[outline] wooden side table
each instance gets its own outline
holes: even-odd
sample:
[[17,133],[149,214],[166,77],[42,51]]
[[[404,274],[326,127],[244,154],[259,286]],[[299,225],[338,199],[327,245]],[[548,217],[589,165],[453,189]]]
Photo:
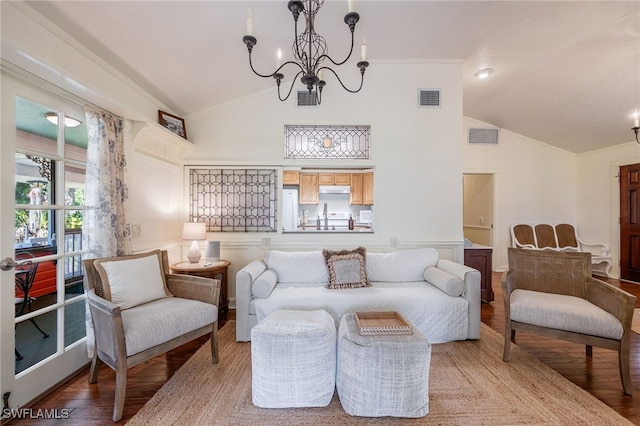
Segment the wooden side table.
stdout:
[[220,280],[221,284],[220,288],[219,311],[222,313],[223,319],[226,319],[228,314],[229,308],[227,292],[227,269],[231,262],[224,260],[210,262],[210,261],[201,260],[197,263],[190,263],[189,261],[176,263],[170,266],[173,273],[191,275]]
[[474,246],[464,248],[464,264],[481,272],[481,300],[487,302],[492,302],[494,299],[494,293],[492,289],[492,247],[474,245]]

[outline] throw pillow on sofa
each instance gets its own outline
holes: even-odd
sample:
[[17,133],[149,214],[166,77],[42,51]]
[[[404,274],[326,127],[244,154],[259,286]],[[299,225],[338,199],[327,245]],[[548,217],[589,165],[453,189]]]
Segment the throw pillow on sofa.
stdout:
[[279,283],[326,283],[329,281],[327,268],[321,251],[284,252],[274,250],[265,254],[265,261],[267,268],[273,270],[277,275]]
[[436,267],[429,267],[424,272],[424,279],[449,295],[456,297],[461,296],[465,288],[464,282],[458,277]]
[[326,287],[330,289],[358,288],[371,286],[367,278],[365,261],[366,251],[364,247],[359,247],[353,250],[345,250],[337,251],[323,250],[323,255],[326,262],[329,275],[329,283]]
[[252,293],[254,297],[259,298],[267,298],[271,293],[277,284],[278,280],[278,276],[276,272],[270,269],[266,269],[254,282],[252,288]]
[[422,281],[424,271],[431,266],[436,266],[439,257],[437,251],[432,248],[419,248],[415,249],[407,249],[384,253],[375,253],[367,252],[366,257],[366,261],[367,273],[369,280],[376,282],[407,282]]

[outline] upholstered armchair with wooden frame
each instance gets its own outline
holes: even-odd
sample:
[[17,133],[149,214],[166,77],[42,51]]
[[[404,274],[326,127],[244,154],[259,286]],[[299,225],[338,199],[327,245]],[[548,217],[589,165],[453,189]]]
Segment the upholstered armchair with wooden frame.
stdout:
[[85,260],[85,287],[94,329],[96,345],[89,375],[89,384],[97,381],[99,359],[116,371],[116,385],[113,421],[122,419],[126,392],[127,369],[206,334],[211,334],[211,353],[213,365],[218,363],[218,338],[217,325],[220,281],[196,276],[170,274],[167,251],[155,251],[137,255]]
[[590,253],[582,252],[563,252],[508,248],[509,269],[502,282],[505,312],[505,338],[503,360],[509,361],[511,339],[515,340],[517,329],[586,345],[586,356],[592,356],[592,346],[618,351],[620,375],[625,394],[632,395],[632,389],[629,362],[631,327],[636,297],[616,287],[592,277]]

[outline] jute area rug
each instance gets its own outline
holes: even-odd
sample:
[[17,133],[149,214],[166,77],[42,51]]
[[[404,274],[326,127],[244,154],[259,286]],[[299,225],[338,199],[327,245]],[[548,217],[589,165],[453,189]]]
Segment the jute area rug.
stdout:
[[429,384],[430,410],[428,415],[420,419],[376,418],[352,417],[344,412],[336,394],[327,408],[260,409],[254,406],[251,399],[251,343],[236,343],[235,338],[235,322],[229,322],[220,332],[219,352],[220,362],[216,365],[211,364],[209,341],[193,355],[137,414],[129,421],[128,425],[305,425],[373,425],[404,424],[439,425],[625,425],[632,424],[596,398],[575,385],[516,346],[512,344],[510,363],[502,362],[503,337],[483,324],[480,340],[448,343],[433,345]]

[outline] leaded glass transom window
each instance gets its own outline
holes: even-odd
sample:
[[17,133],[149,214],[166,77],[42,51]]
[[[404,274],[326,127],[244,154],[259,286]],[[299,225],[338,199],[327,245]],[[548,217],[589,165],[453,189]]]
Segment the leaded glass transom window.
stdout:
[[208,232],[276,232],[276,203],[277,174],[275,169],[230,169],[194,168],[189,171],[190,199],[190,221],[206,222]]
[[369,159],[369,146],[370,126],[322,126],[300,125],[285,125],[284,158],[289,159]]

